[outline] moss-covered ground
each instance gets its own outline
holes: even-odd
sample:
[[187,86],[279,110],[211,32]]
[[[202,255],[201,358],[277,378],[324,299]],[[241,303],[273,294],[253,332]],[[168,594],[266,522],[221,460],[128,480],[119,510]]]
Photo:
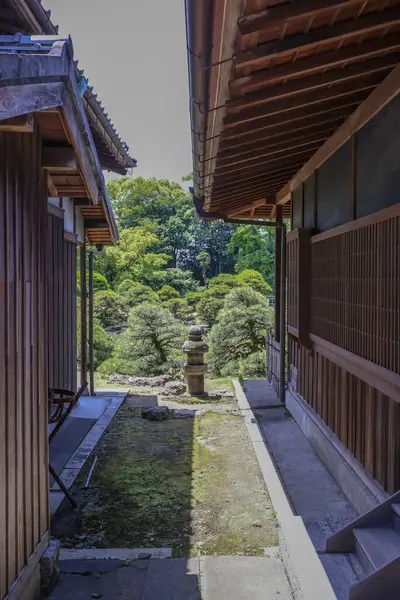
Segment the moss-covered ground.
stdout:
[[[172,547],[174,556],[243,554],[255,555],[264,554],[264,547],[278,545],[277,522],[242,418],[233,400],[230,405],[219,406],[203,404],[200,410],[194,411],[190,403],[178,407],[191,410],[165,421],[155,422],[142,419],[140,408],[123,405],[93,452],[97,461],[89,487],[84,490],[83,483],[92,462],[90,458],[73,491],[80,507],[74,513],[65,501],[53,522],[53,533],[61,537],[76,534],[105,533],[105,545],[112,547]],[[231,383],[223,382],[220,389],[231,389]],[[219,389],[214,381],[211,389]]]

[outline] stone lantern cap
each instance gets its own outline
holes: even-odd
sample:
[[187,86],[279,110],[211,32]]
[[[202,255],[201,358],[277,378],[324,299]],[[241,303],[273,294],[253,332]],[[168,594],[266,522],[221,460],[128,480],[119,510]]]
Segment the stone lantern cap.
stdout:
[[208,352],[208,346],[202,338],[202,331],[200,327],[196,326],[192,326],[189,328],[188,339],[184,343],[182,348],[183,352],[189,353],[193,352],[198,353],[203,353]]

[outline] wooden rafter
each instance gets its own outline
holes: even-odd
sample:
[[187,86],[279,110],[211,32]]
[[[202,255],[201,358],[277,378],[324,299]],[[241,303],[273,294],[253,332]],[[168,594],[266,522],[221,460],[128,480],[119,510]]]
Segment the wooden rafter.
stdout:
[[306,77],[291,81],[283,85],[275,86],[270,86],[257,91],[248,93],[242,98],[228,102],[228,109],[244,109],[264,104],[271,101],[317,90],[331,85],[335,85],[361,77],[383,71],[387,71],[395,66],[399,61],[399,53],[392,53],[387,56],[376,58],[360,63],[356,63],[346,67],[335,68],[324,73],[313,74]]
[[218,166],[237,164],[255,158],[259,158],[267,156],[273,156],[282,152],[303,146],[327,139],[333,132],[335,128],[331,125],[320,129],[316,132],[306,135],[303,133],[295,135],[278,142],[274,141],[270,144],[265,143],[265,141],[259,142],[249,149],[245,147],[235,151],[226,151],[221,154],[218,162]]
[[340,9],[363,5],[362,0],[317,0],[297,0],[296,2],[280,5],[273,6],[258,13],[246,16],[240,19],[238,23],[239,32],[243,35],[265,32],[276,28],[290,25],[294,21],[311,17],[316,18],[324,13],[331,13]]
[[296,123],[292,121],[288,123],[284,122],[275,127],[255,132],[247,137],[241,136],[236,138],[222,139],[220,146],[220,153],[222,157],[230,150],[239,150],[242,152],[258,148],[258,144],[263,144],[272,140],[278,141],[289,136],[291,138],[301,132],[305,134],[314,132],[330,125],[336,128],[338,124],[352,114],[350,109],[347,107],[333,112],[323,113],[316,118],[312,115],[300,120]]
[[353,94],[354,93],[374,88],[382,79],[381,74],[373,74],[363,78],[359,78],[343,83],[309,93],[305,94],[299,94],[294,97],[290,97],[274,99],[264,105],[249,108],[236,112],[231,112],[224,118],[224,126],[231,126],[248,121],[259,119],[268,115],[277,114],[303,107],[310,106],[329,100]]
[[269,129],[279,125],[286,125],[310,117],[323,115],[341,108],[353,108],[364,100],[368,94],[368,90],[361,90],[363,91],[351,95],[340,98],[324,101],[320,106],[316,105],[310,105],[299,107],[287,112],[270,115],[259,119],[249,127],[247,123],[229,127],[224,130],[221,139],[222,141],[233,138],[238,139],[241,135],[245,138],[251,136],[255,133]]
[[355,35],[363,35],[390,27],[400,23],[400,7],[396,6],[376,13],[369,13],[356,19],[352,19],[341,22],[333,26],[325,26],[314,29],[306,33],[302,33],[287,37],[280,40],[271,41],[239,53],[236,57],[236,67],[249,66],[265,61],[266,58],[270,59],[279,54],[289,53],[297,50],[309,48],[334,40],[342,41]]
[[230,87],[234,97],[260,89],[266,86],[276,84],[294,77],[306,76],[326,70],[328,68],[338,67],[342,65],[370,59],[385,53],[392,52],[400,49],[400,36],[397,32],[381,38],[375,39],[361,44],[359,43],[336,50],[315,55],[308,58],[295,60],[270,68],[254,72],[248,75],[234,79],[230,82]]

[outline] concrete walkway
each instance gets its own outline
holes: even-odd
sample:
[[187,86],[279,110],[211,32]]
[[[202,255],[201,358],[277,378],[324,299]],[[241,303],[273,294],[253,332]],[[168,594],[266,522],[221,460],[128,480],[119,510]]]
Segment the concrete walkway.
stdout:
[[335,555],[323,554],[326,538],[358,516],[355,510],[347,499],[338,485],[318,457],[298,426],[284,408],[264,408],[277,404],[276,396],[270,384],[266,381],[245,381],[246,397],[257,418],[270,454],[274,461],[294,513],[302,517],[312,542],[318,553],[338,600],[347,600],[349,587],[357,583],[357,564],[351,563],[347,555]]
[[48,600],[88,600],[99,597],[103,600],[197,600],[281,600],[293,600],[284,568],[280,559],[276,557],[260,557],[230,556],[228,557],[205,557],[185,559],[139,560],[131,564],[113,560],[75,560],[61,561],[60,565],[61,571],[59,584]]
[[[118,391],[109,390],[105,392],[100,392],[93,396],[84,396],[80,398],[78,403],[64,423],[50,445],[49,452],[50,462],[65,484],[69,488],[79,473],[98,440],[108,425],[125,396],[126,392],[118,390]],[[50,509],[53,516],[64,499],[64,495],[59,490],[52,477],[50,477]],[[49,433],[56,426],[49,424]]]

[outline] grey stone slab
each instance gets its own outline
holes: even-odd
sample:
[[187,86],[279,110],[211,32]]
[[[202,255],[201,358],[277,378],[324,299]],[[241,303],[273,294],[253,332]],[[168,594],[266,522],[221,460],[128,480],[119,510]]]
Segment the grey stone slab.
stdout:
[[165,561],[150,561],[147,573],[146,583],[142,600],[200,600],[199,570],[198,559],[194,558],[188,559],[173,559]]
[[352,507],[336,483],[327,471],[317,471],[306,469],[289,469],[281,468],[280,474],[285,486],[288,491],[297,514],[303,517],[313,516],[314,507],[324,503],[326,506],[325,516],[336,516],[345,515],[353,511]]
[[80,398],[77,405],[71,413],[71,418],[82,418],[97,419],[101,417],[101,416],[109,406],[112,400],[112,397],[107,397],[100,395],[94,396],[85,396]]
[[62,548],[60,552],[60,560],[114,560],[129,561],[141,559],[144,556],[154,559],[164,559],[172,557],[172,548],[114,548],[72,549]]
[[49,596],[49,600],[91,600],[94,594],[99,594],[101,600],[138,600],[142,600],[143,592],[145,584],[147,571],[134,565],[132,566],[123,566],[109,572],[94,572],[88,575],[78,574],[68,574],[62,573],[58,584],[51,595]]
[[220,600],[224,598],[231,600],[294,600],[282,561],[276,558],[237,556],[229,557],[201,557],[200,562],[202,585],[202,600]]
[[126,405],[133,408],[146,408],[156,406],[158,406],[158,395],[129,395],[126,399]]
[[279,404],[279,401],[271,385],[265,380],[245,380],[244,384],[246,396],[251,408],[256,409],[263,406],[273,406]]
[[[56,472],[60,474],[65,466],[86,436],[89,432],[97,419],[78,418],[68,418],[60,429],[51,443],[49,450],[51,463]],[[51,477],[50,484],[53,482]]]

